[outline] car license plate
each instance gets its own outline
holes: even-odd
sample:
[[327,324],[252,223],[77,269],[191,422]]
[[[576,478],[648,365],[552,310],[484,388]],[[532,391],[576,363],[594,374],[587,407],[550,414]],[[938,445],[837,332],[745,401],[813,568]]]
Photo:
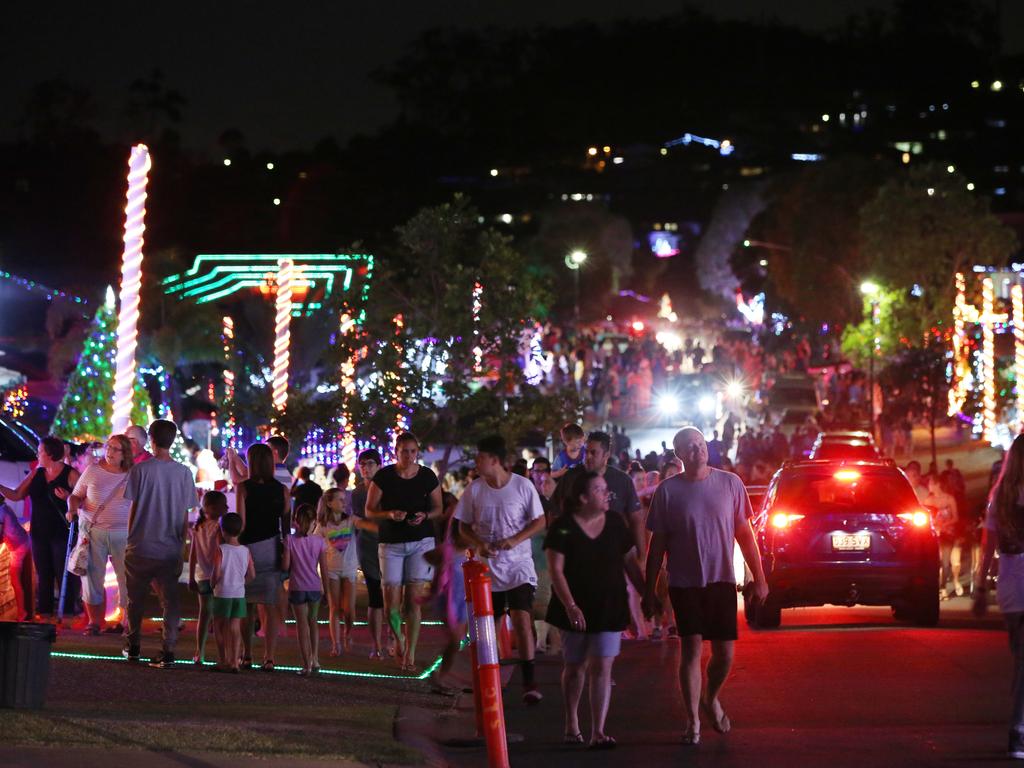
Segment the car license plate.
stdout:
[[870,549],[871,535],[866,533],[860,533],[856,534],[832,534],[832,546],[834,551],[862,551]]

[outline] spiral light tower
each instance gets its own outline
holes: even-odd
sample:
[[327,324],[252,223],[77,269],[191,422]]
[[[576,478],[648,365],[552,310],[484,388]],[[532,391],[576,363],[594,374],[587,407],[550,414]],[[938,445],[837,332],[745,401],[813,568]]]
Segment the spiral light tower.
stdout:
[[1016,284],[1011,289],[1013,330],[1014,336],[1014,363],[1018,422],[1024,417],[1024,289],[1020,284]]
[[274,354],[272,389],[272,405],[278,413],[283,413],[287,403],[288,371],[290,359],[289,347],[290,343],[290,327],[292,296],[293,260],[284,259],[279,262],[279,267],[276,280],[277,287]]
[[140,302],[141,274],[145,225],[145,203],[147,196],[146,189],[151,162],[148,148],[141,143],[132,147],[129,163],[128,185],[121,282],[120,287],[120,309],[118,318],[112,430],[114,434],[122,434],[130,424],[136,373],[137,330]]
[[983,418],[983,433],[986,439],[991,441],[995,437],[996,417],[995,373],[995,339],[992,319],[994,312],[994,287],[992,279],[986,277],[982,284],[983,308],[982,326],[983,340],[982,350]]

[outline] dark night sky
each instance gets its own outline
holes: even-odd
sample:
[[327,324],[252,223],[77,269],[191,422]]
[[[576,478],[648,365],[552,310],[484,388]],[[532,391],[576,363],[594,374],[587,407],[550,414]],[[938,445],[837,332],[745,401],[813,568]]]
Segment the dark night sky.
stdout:
[[[305,148],[329,133],[343,141],[355,133],[371,131],[394,117],[396,108],[387,91],[371,82],[367,74],[397,58],[403,45],[431,26],[517,26],[556,25],[589,19],[600,23],[627,17],[658,17],[677,11],[682,4],[672,0],[559,0],[506,2],[434,0],[380,0],[370,3],[335,0],[294,0],[290,2],[223,0],[182,0],[172,3],[105,0],[98,2],[11,3],[0,18],[0,139],[14,138],[28,88],[41,80],[62,77],[89,87],[99,105],[97,124],[106,135],[118,136],[129,83],[155,66],[163,69],[166,82],[188,99],[182,128],[187,145],[211,149],[221,131],[232,126],[243,131],[250,148]],[[775,17],[813,30],[837,26],[847,15],[885,0],[693,0],[690,4],[726,18],[757,19]],[[1024,2],[1004,0],[1003,27],[1008,52],[1024,51]]]

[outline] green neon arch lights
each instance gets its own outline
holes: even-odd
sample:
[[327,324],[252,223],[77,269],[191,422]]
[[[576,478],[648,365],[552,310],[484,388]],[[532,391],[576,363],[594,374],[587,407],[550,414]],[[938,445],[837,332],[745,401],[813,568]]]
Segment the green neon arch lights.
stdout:
[[307,286],[306,296],[318,300],[293,302],[292,316],[309,316],[319,309],[338,290],[348,293],[357,289],[359,293],[352,302],[361,308],[365,306],[372,280],[374,257],[369,254],[198,254],[189,270],[163,279],[162,286],[166,294],[201,304],[215,302],[239,291],[263,286],[276,271],[278,263],[284,259],[291,259],[300,274],[299,281]]

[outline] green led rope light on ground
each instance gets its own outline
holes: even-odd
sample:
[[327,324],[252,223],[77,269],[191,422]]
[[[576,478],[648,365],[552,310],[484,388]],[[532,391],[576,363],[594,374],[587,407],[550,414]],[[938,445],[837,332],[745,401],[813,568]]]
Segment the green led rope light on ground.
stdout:
[[[414,676],[395,675],[378,673],[359,672],[321,668],[317,675],[323,675],[375,679],[411,681],[415,680],[424,681],[441,665],[442,657],[438,656],[421,674]],[[114,661],[128,663],[123,656],[53,651],[50,655],[54,658],[59,658],[73,660],[100,661]],[[275,666],[273,672],[298,672],[303,668],[296,666]],[[175,664],[192,667],[196,665],[190,660],[176,660]],[[214,662],[204,662],[203,666],[209,667],[214,666]]]
[[[425,620],[421,622],[421,626],[444,626],[444,622],[436,620]],[[162,617],[152,617],[145,620],[159,623],[164,621]],[[353,622],[353,626],[361,627],[368,626],[368,623],[364,621]],[[180,618],[180,622],[194,622],[198,620],[193,617]],[[317,622],[320,625],[329,625],[329,619],[322,619]],[[295,624],[295,619],[288,619],[283,623],[288,624]]]

